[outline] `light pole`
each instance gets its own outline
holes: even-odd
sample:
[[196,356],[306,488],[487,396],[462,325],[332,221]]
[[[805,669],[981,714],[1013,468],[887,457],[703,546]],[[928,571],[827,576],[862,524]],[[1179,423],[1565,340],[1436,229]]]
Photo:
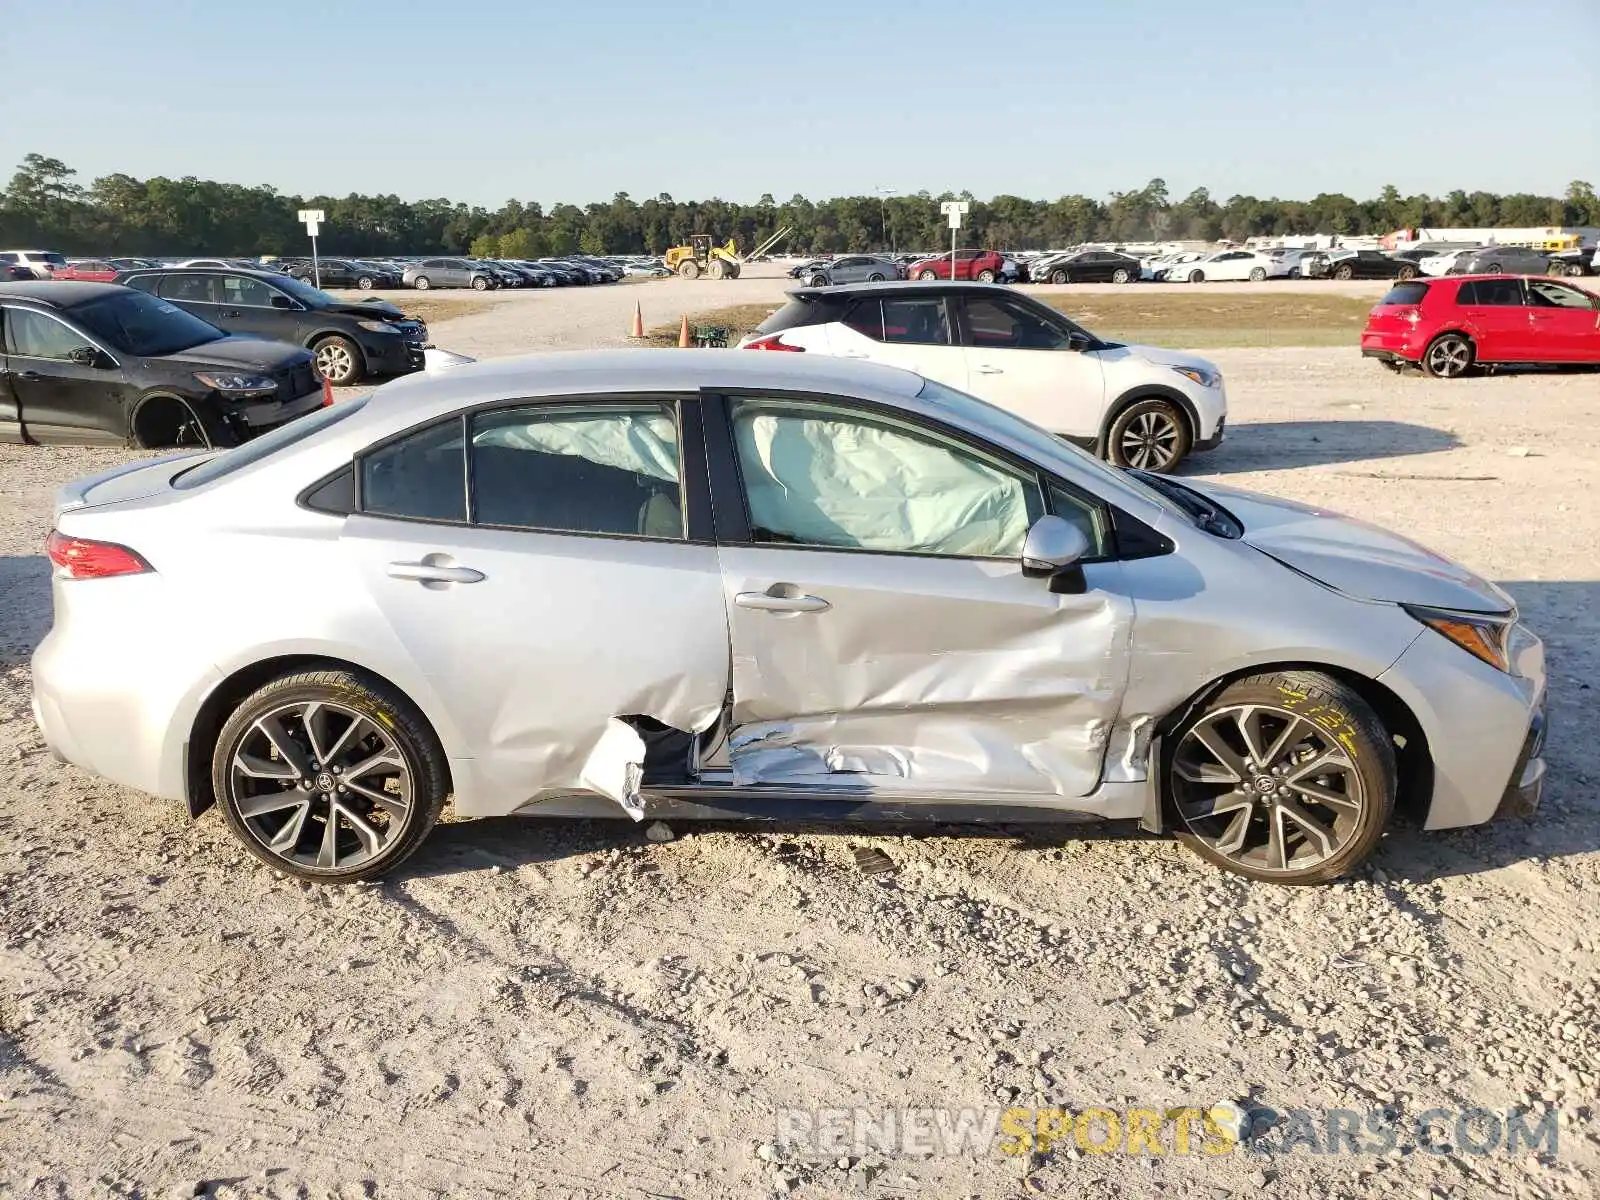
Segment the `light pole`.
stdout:
[[880,197],[881,222],[886,236],[891,236],[891,253],[897,251],[891,234],[887,216],[886,197],[898,194],[896,189],[879,185],[874,190]]

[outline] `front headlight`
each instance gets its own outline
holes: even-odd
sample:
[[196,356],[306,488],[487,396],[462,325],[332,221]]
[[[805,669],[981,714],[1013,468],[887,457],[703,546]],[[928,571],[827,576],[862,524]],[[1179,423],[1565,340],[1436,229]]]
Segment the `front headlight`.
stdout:
[[277,382],[268,376],[258,374],[219,372],[197,372],[194,377],[206,387],[233,395],[259,395],[275,392],[278,387]]
[[391,324],[382,321],[362,319],[357,322],[359,327],[370,332],[385,333],[397,333],[402,332]]
[[1516,619],[1515,613],[1503,614],[1464,613],[1402,604],[1405,611],[1425,625],[1441,634],[1474,656],[1503,672],[1510,672],[1509,638]]
[[1174,366],[1170,369],[1201,386],[1208,388],[1214,388],[1220,385],[1221,377],[1219,372],[1192,367],[1182,366]]

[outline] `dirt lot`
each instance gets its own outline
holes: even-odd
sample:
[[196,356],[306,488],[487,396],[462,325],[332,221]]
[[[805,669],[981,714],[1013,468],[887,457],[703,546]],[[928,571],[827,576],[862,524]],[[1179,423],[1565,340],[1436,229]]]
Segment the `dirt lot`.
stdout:
[[[117,460],[110,452],[0,448],[0,761],[10,765],[0,798],[0,1196],[255,1196],[828,1197],[1091,1196],[1278,1197],[1593,1196],[1600,1185],[1600,797],[1600,376],[1539,374],[1441,383],[1388,375],[1347,348],[1214,350],[1231,387],[1230,439],[1193,471],[1393,525],[1507,585],[1550,647],[1551,782],[1536,820],[1439,835],[1395,832],[1359,879],[1307,891],[1251,886],[1212,871],[1174,845],[1121,826],[1040,836],[868,836],[842,829],[693,829],[659,846],[630,824],[511,821],[445,824],[395,878],[366,888],[308,889],[252,865],[213,812],[194,824],[166,804],[99,782],[50,760],[29,719],[27,654],[49,624],[48,573],[39,552],[56,483]],[[1401,1144],[1388,1154],[1314,1154],[1267,1134],[1263,1153],[1184,1154],[1093,1155],[1064,1142],[1045,1156],[885,1154],[791,1157],[774,1148],[779,1108],[1205,1107],[1227,1100],[1261,1108],[1393,1108],[1406,1123],[1427,1109],[1556,1109],[1558,1151],[1475,1154],[1453,1143],[1440,1155]],[[477,354],[622,341],[635,293],[653,325],[749,285],[739,303],[776,301],[783,283],[748,279],[735,284],[659,284],[490,298],[483,312],[437,325],[440,344]],[[866,874],[851,852],[879,848],[898,869]]]

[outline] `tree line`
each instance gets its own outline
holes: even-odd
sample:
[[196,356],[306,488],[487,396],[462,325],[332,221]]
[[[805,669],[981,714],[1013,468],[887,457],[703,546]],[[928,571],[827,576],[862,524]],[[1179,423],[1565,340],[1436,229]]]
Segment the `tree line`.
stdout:
[[782,225],[793,228],[782,249],[809,252],[940,249],[950,237],[938,201],[953,198],[972,201],[961,243],[1014,250],[1061,247],[1090,242],[1229,238],[1313,233],[1372,234],[1413,226],[1502,227],[1600,224],[1600,202],[1591,183],[1574,180],[1562,197],[1455,190],[1442,197],[1402,194],[1392,185],[1368,201],[1326,192],[1306,201],[1236,195],[1219,202],[1203,187],[1175,201],[1161,178],[1103,200],[1077,195],[1042,201],[1007,195],[979,201],[967,193],[849,196],[816,201],[797,195],[782,203],[767,194],[751,205],[719,199],[680,201],[665,193],[640,201],[620,191],[607,203],[541,205],[512,200],[495,210],[442,199],[407,201],[395,195],[297,196],[266,186],[246,186],[191,177],[139,179],[119,172],[81,184],[76,171],[59,159],[29,153],[0,197],[0,246],[37,247],[84,255],[305,254],[308,241],[295,213],[305,207],[325,210],[321,250],[329,255],[368,256],[439,253],[521,258],[569,254],[657,254],[699,232],[735,241],[746,254]]

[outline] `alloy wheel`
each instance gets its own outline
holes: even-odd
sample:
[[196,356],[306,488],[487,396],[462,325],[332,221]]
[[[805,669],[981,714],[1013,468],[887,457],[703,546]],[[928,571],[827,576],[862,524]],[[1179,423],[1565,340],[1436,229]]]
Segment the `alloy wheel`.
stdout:
[[1464,374],[1470,363],[1471,353],[1467,344],[1462,338],[1446,337],[1438,340],[1428,349],[1426,363],[1430,374],[1442,378],[1454,378]]
[[330,340],[317,347],[315,354],[315,364],[320,377],[336,382],[348,379],[354,368],[354,361],[348,347],[335,340]]
[[324,700],[286,704],[258,718],[239,740],[229,765],[229,801],[249,833],[267,853],[306,870],[349,870],[380,855],[403,829],[413,798],[412,771],[394,739],[376,720],[353,708]]
[[1335,736],[1298,713],[1264,703],[1227,706],[1205,715],[1189,729],[1175,750],[1172,766],[1172,792],[1177,811],[1188,830],[1212,851],[1241,866],[1268,872],[1301,872],[1333,858],[1358,835],[1367,801],[1364,784],[1351,753]]
[[1122,460],[1136,468],[1146,470],[1160,470],[1172,462],[1181,437],[1181,431],[1169,416],[1162,412],[1153,410],[1138,414],[1123,431],[1119,439],[1119,449]]

